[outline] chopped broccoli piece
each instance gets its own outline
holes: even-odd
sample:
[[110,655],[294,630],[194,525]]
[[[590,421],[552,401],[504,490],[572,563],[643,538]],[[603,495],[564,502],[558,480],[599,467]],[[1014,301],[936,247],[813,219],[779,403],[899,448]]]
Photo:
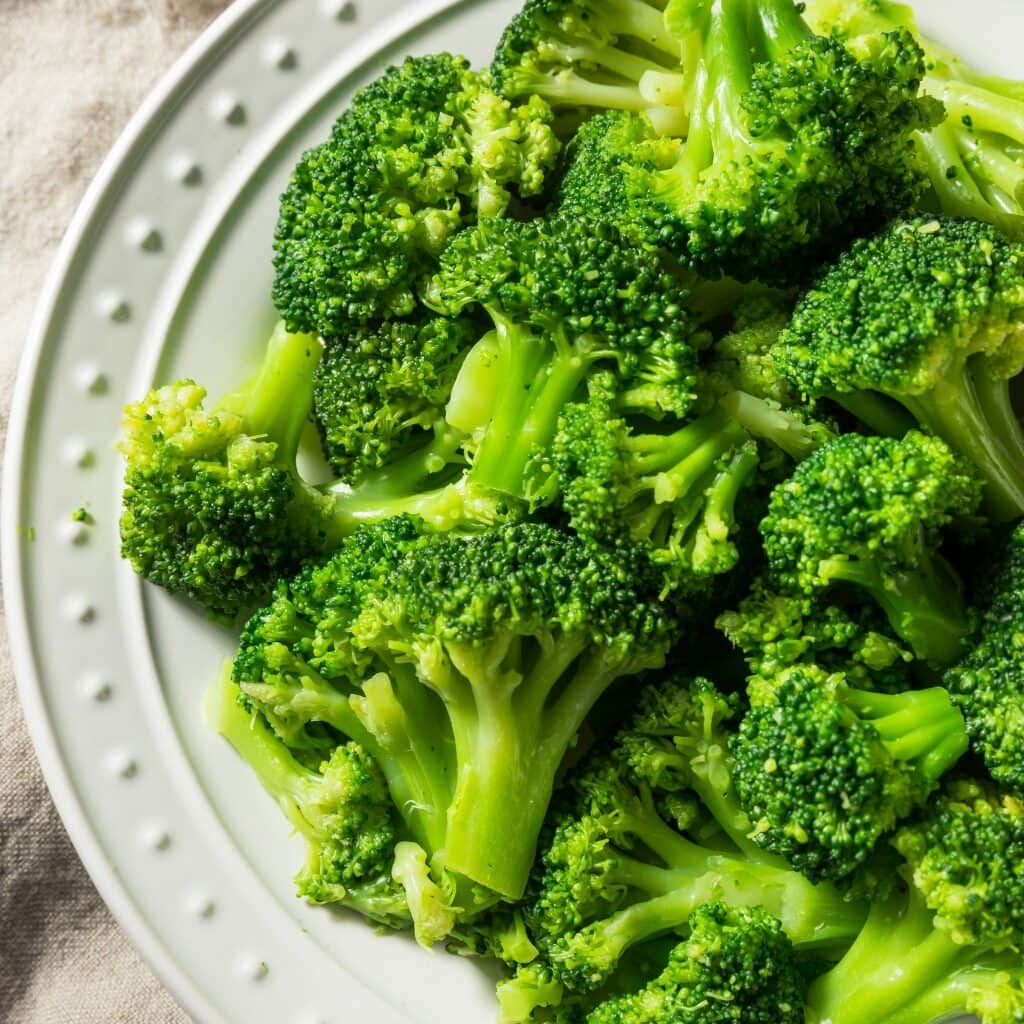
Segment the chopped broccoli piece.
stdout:
[[790,326],[783,332],[773,355],[780,370],[796,390],[811,397],[831,397],[871,426],[887,432],[886,422],[876,423],[873,414],[878,398],[892,399],[904,406],[923,428],[939,436],[972,462],[986,482],[986,501],[992,516],[1012,520],[1024,513],[1024,433],[1009,401],[1008,382],[1024,367],[1024,248],[982,221],[919,219],[895,223],[873,237],[859,240],[824,273],[798,303]]
[[940,440],[914,431],[901,440],[846,434],[834,439],[798,466],[792,477],[775,488],[760,528],[773,580],[783,592],[812,596],[835,585],[854,586],[881,606],[896,634],[909,644],[918,657],[942,665],[957,659],[969,627],[959,576],[938,551],[941,530],[956,519],[971,516],[980,501],[981,489],[968,464]]

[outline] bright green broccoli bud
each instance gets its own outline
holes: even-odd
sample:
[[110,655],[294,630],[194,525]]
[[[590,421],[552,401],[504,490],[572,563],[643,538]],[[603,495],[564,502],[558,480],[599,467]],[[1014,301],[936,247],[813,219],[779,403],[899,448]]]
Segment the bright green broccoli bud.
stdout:
[[528,0],[502,33],[491,67],[491,75],[496,91],[511,98],[533,95],[544,97],[554,108],[594,108],[647,112],[662,132],[683,135],[687,126],[680,44],[666,28],[661,3],[650,0]]
[[972,746],[982,756],[992,778],[1015,791],[1024,791],[1024,623],[1020,620],[1024,605],[1024,527],[1018,526],[1005,545],[1002,563],[993,579],[985,588],[980,621],[972,640],[972,648],[965,658],[947,671],[944,681],[965,718]]
[[466,224],[503,215],[513,196],[537,196],[556,161],[559,145],[551,128],[552,112],[538,96],[515,106],[489,90],[486,76],[472,71],[464,58],[440,54],[408,59],[359,91],[335,124],[330,139],[303,155],[282,198],[275,238],[274,302],[290,329],[315,331],[325,337],[343,335],[355,324],[382,317],[405,316],[414,311],[417,279],[430,272],[451,234]]
[[958,575],[938,551],[943,527],[972,514],[980,501],[981,487],[965,460],[955,455],[943,441],[913,431],[901,440],[847,434],[828,443],[799,465],[791,478],[773,489],[767,514],[760,527],[772,576],[782,591],[812,596],[832,586],[857,587],[883,609],[895,633],[909,644],[918,657],[944,665],[957,657],[969,626]]
[[[780,860],[758,850],[746,837],[751,828],[732,787],[724,722],[733,712],[732,704],[705,681],[668,680],[645,688],[637,716],[616,739],[610,751],[598,747],[584,768],[570,779],[571,793],[553,813],[548,839],[535,871],[527,917],[543,961],[569,991],[596,990],[614,976],[627,952],[652,938],[684,928],[696,907],[716,899],[735,907],[762,906],[781,921],[783,930],[798,947],[819,948],[843,942],[859,930],[865,911],[828,885],[815,886]],[[694,827],[685,833],[659,812],[663,796],[695,793],[719,829],[706,840]]]
[[1014,519],[1024,513],[1024,434],[1010,403],[1008,383],[1024,367],[1024,335],[1019,326],[1024,308],[1024,249],[981,221],[921,219],[895,223],[873,238],[858,240],[801,299],[775,351],[776,364],[795,389],[811,397],[831,397],[875,428],[872,400],[893,399],[906,408],[923,428],[939,436],[972,462],[985,481],[988,511],[999,519]]
[[472,424],[468,415],[450,418],[472,434],[474,451],[470,481],[519,498],[545,493],[545,484],[529,477],[528,468],[544,462],[563,408],[584,393],[587,376],[598,368],[614,375],[618,407],[659,418],[665,414],[684,415],[695,402],[696,352],[707,340],[685,314],[687,292],[664,270],[657,252],[630,244],[610,225],[582,217],[557,216],[525,223],[507,220],[463,233],[448,246],[426,296],[433,307],[454,315],[475,304],[485,310],[495,325],[486,375],[500,383],[494,402],[478,408],[479,422]]
[[926,800],[941,778],[967,750],[967,738],[963,720],[942,687],[887,695],[855,688],[841,671],[830,673],[813,664],[796,664],[773,675],[753,678],[749,688],[750,705],[731,747],[735,778],[742,804],[752,820],[754,842],[782,857],[812,880],[843,878],[865,862],[881,837]]
[[674,949],[663,972],[638,992],[607,1001],[587,1015],[585,1024],[658,1024],[689,1019],[697,1006],[702,1024],[803,1024],[803,981],[792,945],[775,919],[761,908],[736,908],[717,901],[696,909],[688,921],[689,936]]
[[502,527],[472,538],[426,537],[409,549],[393,573],[370,592],[351,631],[370,675],[354,705],[361,722],[384,750],[383,765],[410,726],[433,738],[436,758],[454,759],[451,799],[447,807],[444,861],[446,867],[510,899],[521,897],[558,767],[590,708],[615,680],[661,664],[675,633],[675,621],[657,599],[656,582],[626,545],[601,549],[544,524],[534,523]]
[[984,1024],[1011,1024],[1020,1005],[1024,972],[1017,952],[1024,937],[1024,884],[1019,868],[1024,851],[1024,806],[988,784],[960,781],[932,801],[923,817],[899,832],[894,844],[905,859],[906,893],[899,887],[889,898],[876,901],[864,929],[838,965],[812,983],[808,995],[807,1021],[811,1024],[918,1024],[971,1012],[981,1013]]
[[1021,83],[976,72],[951,51],[920,35],[911,7],[888,0],[811,0],[806,16],[824,32],[836,32],[845,40],[855,40],[862,35],[904,29],[912,33],[925,52],[927,71],[921,91],[943,103],[946,116],[934,127],[916,135],[915,142],[931,183],[931,194],[925,197],[922,205],[948,215],[982,219],[1019,238],[1024,232],[1024,88]]

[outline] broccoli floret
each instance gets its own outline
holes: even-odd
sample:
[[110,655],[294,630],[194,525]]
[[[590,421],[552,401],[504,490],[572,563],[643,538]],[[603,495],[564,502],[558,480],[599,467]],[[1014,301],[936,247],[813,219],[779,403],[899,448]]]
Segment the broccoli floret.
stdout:
[[884,433],[888,424],[873,419],[880,400],[894,400],[906,408],[923,428],[941,437],[974,464],[985,481],[989,513],[1000,519],[1014,519],[1024,513],[1024,433],[1009,401],[1008,382],[1024,367],[1024,248],[981,221],[920,219],[893,224],[876,236],[858,241],[826,271],[797,304],[791,324],[782,334],[773,356],[782,373],[799,392],[812,397],[830,397]]
[[303,155],[281,200],[275,239],[274,304],[291,330],[315,331],[325,337],[345,334],[354,324],[386,316],[405,316],[414,310],[417,279],[430,272],[450,235],[468,223],[502,216],[512,197],[540,194],[560,148],[551,126],[552,114],[545,101],[536,95],[515,106],[489,89],[487,77],[471,70],[465,58],[442,54],[408,59],[359,91],[335,124],[330,139]]
[[429,457],[408,458],[400,465],[363,476],[355,490],[343,481],[312,487],[295,468],[300,439],[311,410],[315,371],[323,349],[315,336],[289,334],[280,324],[270,339],[259,371],[248,385],[204,410],[205,390],[189,379],[159,388],[125,409],[120,449],[127,461],[120,530],[123,553],[138,574],[174,593],[183,594],[228,618],[266,598],[276,581],[330,551],[359,525],[407,512],[421,516],[425,528],[442,530],[487,525],[509,514],[507,500],[461,478],[453,482],[436,479],[437,463]]
[[674,949],[663,972],[636,993],[606,1001],[586,1015],[586,1024],[670,1024],[691,1019],[697,1011],[701,1024],[803,1024],[803,981],[791,942],[787,938],[777,920],[760,908],[732,907],[723,902],[713,902],[696,909],[688,921],[689,937]]
[[783,592],[811,596],[836,585],[855,587],[882,607],[894,631],[922,659],[945,665],[958,657],[969,626],[959,576],[938,551],[941,529],[957,519],[972,515],[981,498],[981,486],[967,463],[940,440],[913,431],[901,440],[848,434],[831,441],[797,466],[793,476],[772,490],[768,512],[760,526],[772,578]]
[[385,781],[373,759],[356,742],[338,744],[317,770],[303,766],[257,714],[247,711],[229,671],[224,673],[208,694],[206,712],[210,725],[225,736],[253,771],[307,845],[307,857],[295,880],[298,894],[318,903],[341,903],[376,922],[392,928],[414,927],[417,939],[427,947],[451,934],[457,914],[452,894],[432,879],[422,847],[401,838],[399,824]]
[[982,219],[1019,238],[1024,232],[1024,87],[1019,83],[974,71],[951,51],[920,35],[911,7],[888,0],[810,0],[806,17],[823,31],[835,31],[845,39],[902,28],[911,32],[925,51],[927,72],[921,86],[924,93],[943,102],[946,117],[932,129],[921,132],[914,138],[931,182],[931,194],[925,197],[923,205],[949,215]]
[[680,43],[667,29],[660,0],[528,0],[502,33],[490,70],[495,89],[509,99],[538,94],[556,108],[592,108],[646,111],[663,132],[684,135],[687,127]]
[[771,675],[753,677],[748,689],[750,704],[731,747],[736,785],[743,805],[754,825],[753,839],[813,880],[846,877],[867,859],[881,837],[926,800],[941,778],[968,749],[963,719],[942,687],[887,695],[854,687],[842,671],[830,672],[814,664],[798,664]]
[[989,771],[996,781],[1016,791],[1024,790],[1024,624],[1021,619],[1024,602],[1024,527],[1017,526],[1003,548],[1002,563],[985,589],[977,632],[972,638],[972,649],[962,661],[947,671],[944,681],[965,718],[973,748],[982,756]]
[[369,529],[349,539],[329,562],[281,588],[271,606],[251,620],[234,670],[242,692],[292,747],[318,749],[324,724],[364,746],[378,762],[411,834],[431,858],[443,854],[443,867],[510,899],[521,896],[557,769],[591,706],[614,680],[660,664],[675,634],[675,621],[657,601],[654,582],[626,547],[599,549],[540,522],[499,527],[475,537],[410,536],[416,524],[398,522]]
[[[555,978],[570,990],[592,990],[612,977],[625,951],[652,937],[684,928],[691,914],[701,904],[716,899],[735,907],[762,906],[781,921],[784,931],[799,948],[820,948],[849,939],[860,927],[865,910],[826,884],[815,886],[780,860],[758,850],[746,835],[752,828],[732,789],[724,724],[734,708],[707,680],[686,681],[674,679],[645,687],[638,714],[617,738],[611,750],[597,748],[584,771],[571,779],[572,795],[552,815],[547,842],[535,870],[527,916],[537,946]],[[684,835],[657,813],[655,794],[691,791],[696,793],[722,830],[706,844],[692,834]]]
[[475,429],[469,408],[448,420],[472,433],[474,452],[469,480],[518,498],[545,495],[544,460],[564,406],[584,393],[587,375],[601,368],[614,376],[617,408],[656,417],[685,415],[695,402],[696,351],[708,341],[686,314],[687,292],[662,267],[658,253],[629,243],[610,225],[583,217],[554,216],[525,223],[505,220],[467,231],[451,242],[427,293],[431,305],[451,315],[477,305],[490,316],[495,329],[468,358],[474,359],[459,387],[497,396],[486,410],[480,405]]
[[908,884],[874,903],[863,931],[838,965],[811,984],[808,995],[808,1024],[919,1024],[971,1012],[980,1014],[985,1024],[1011,1024],[1020,1014],[1024,973],[1018,951],[1024,938],[1024,877],[1019,870],[1024,852],[1024,807],[988,784],[961,781],[950,784],[946,793],[934,799],[922,819],[903,828],[893,842],[906,861],[902,872]]
[[830,671],[843,671],[855,687],[885,692],[902,691],[912,687],[908,667],[914,656],[892,636],[884,616],[873,604],[846,605],[778,591],[766,577],[759,577],[737,607],[719,615],[715,625],[744,654],[750,674],[770,676],[797,662],[812,662]]

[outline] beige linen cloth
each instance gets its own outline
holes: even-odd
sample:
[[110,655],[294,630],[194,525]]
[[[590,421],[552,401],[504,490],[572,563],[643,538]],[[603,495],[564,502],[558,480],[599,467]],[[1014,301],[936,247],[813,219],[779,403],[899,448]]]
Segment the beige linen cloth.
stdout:
[[[125,122],[160,75],[228,0],[0,0],[0,279],[3,330],[0,336],[0,451],[3,443],[16,367],[36,299],[60,238],[88,183]],[[0,1024],[180,1024],[189,1020],[141,960],[110,916],[85,873],[59,821],[40,774],[17,702],[4,625],[0,622]]]

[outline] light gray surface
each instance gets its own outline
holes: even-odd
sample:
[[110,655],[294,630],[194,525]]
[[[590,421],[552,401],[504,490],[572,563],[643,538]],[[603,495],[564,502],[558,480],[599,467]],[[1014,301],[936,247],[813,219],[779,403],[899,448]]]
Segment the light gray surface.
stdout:
[[[4,311],[4,330],[0,345],[0,451],[2,447],[16,366],[38,292],[57,245],[91,177],[127,119],[160,74],[225,4],[224,0],[5,0],[0,3],[0,46],[5,56],[0,75],[0,265],[0,306]],[[8,1024],[136,1024],[180,1024],[188,1019],[140,959],[104,907],[65,834],[43,782],[19,710],[8,655],[6,630],[0,625],[0,1020]]]

